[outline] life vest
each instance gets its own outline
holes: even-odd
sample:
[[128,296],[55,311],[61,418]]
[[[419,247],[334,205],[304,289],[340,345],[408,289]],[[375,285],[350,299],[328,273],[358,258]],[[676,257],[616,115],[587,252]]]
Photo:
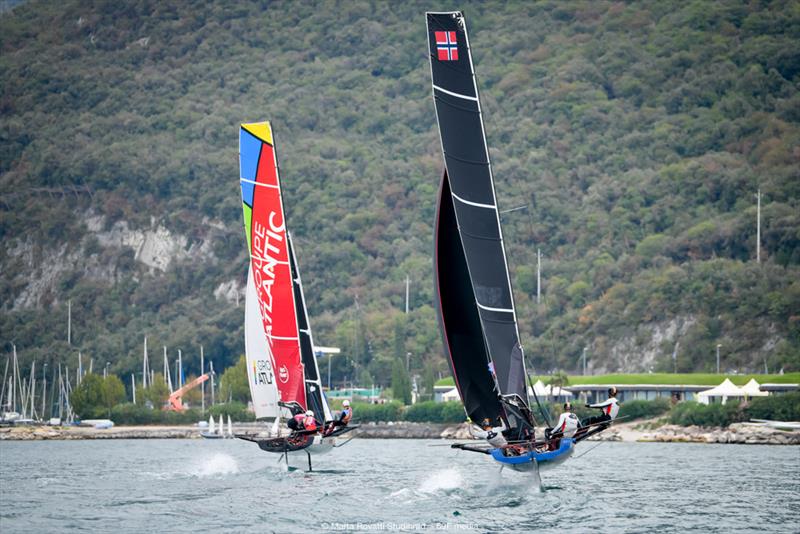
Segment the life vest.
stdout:
[[340,418],[341,421],[346,424],[349,423],[350,420],[352,416],[352,409],[351,407],[347,407],[342,410]]
[[314,417],[310,416],[306,416],[303,420],[303,425],[305,430],[308,431],[315,431],[317,428],[316,421]]

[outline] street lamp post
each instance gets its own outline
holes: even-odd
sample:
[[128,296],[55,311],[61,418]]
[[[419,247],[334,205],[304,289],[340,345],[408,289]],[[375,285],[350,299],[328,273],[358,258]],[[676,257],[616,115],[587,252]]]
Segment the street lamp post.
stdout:
[[720,350],[721,344],[717,344],[716,347],[716,371],[718,375],[720,372]]
[[107,371],[110,364],[110,362],[106,362],[106,364],[104,368],[104,373],[103,378],[106,379],[107,377]]
[[587,348],[589,347],[584,347],[583,350],[582,354],[583,366],[583,376],[586,376],[586,356]]

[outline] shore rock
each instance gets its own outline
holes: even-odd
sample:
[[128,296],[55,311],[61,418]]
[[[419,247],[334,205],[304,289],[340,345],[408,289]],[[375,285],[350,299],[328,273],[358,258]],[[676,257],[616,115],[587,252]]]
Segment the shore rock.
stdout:
[[662,442],[720,443],[745,444],[800,445],[800,431],[785,431],[763,426],[751,425],[743,423],[735,423],[726,428],[707,428],[694,426],[684,427],[673,425],[665,425],[657,429],[643,434],[639,441]]

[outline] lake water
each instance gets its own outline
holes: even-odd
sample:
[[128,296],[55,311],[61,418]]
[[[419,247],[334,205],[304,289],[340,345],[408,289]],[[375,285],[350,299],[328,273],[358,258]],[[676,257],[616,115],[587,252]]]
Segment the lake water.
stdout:
[[610,532],[796,532],[800,531],[800,447],[635,443],[580,444],[574,458],[554,470],[543,473],[541,491],[528,474],[500,470],[488,456],[449,449],[443,441],[358,439],[315,460],[315,473],[287,472],[272,454],[262,452],[254,444],[236,440],[144,440],[0,442],[0,533],[92,531],[99,532],[354,532],[460,532],[531,531]]

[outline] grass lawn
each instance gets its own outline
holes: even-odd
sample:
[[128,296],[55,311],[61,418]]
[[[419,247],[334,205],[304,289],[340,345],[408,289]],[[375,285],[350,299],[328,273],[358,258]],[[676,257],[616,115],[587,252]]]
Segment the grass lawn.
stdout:
[[[800,383],[800,372],[781,375],[774,374],[766,375],[760,374],[744,375],[735,375],[695,373],[689,374],[656,373],[648,374],[619,374],[580,376],[569,376],[569,385],[596,384],[618,385],[623,384],[664,384],[687,385],[705,385],[714,386],[720,384],[725,378],[729,378],[735,385],[743,386],[753,377],[759,384],[768,383]],[[437,386],[455,385],[452,377],[447,377],[436,382]],[[550,377],[547,375],[533,376],[534,381],[539,378],[546,384]]]

